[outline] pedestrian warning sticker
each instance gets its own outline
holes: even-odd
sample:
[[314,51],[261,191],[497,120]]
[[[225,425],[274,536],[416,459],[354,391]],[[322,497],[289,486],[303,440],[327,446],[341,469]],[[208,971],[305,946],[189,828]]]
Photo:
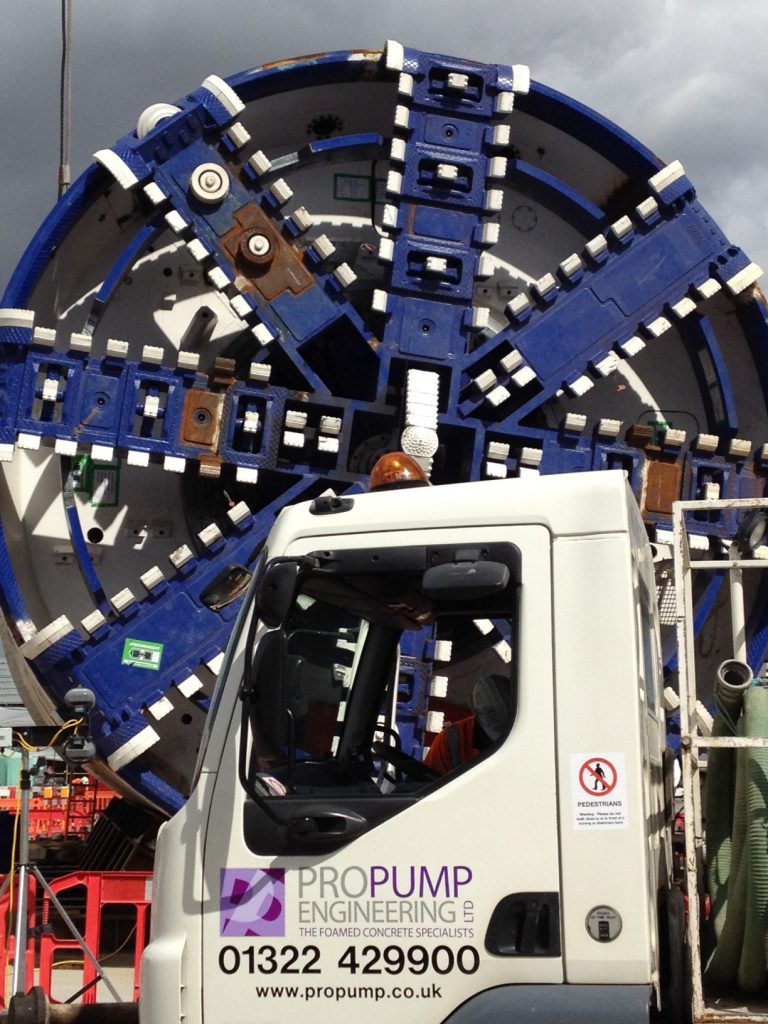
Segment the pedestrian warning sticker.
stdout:
[[573,809],[573,823],[575,829],[623,829],[628,827],[624,753],[571,754],[571,785]]

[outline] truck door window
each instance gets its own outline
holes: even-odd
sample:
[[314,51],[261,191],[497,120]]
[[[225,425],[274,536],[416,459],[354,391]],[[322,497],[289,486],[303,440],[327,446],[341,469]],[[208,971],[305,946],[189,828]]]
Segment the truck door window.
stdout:
[[448,644],[448,660],[439,666],[432,682],[425,763],[441,775],[462,767],[500,743],[511,729],[516,708],[516,693],[513,687],[513,642],[511,621],[505,618],[483,619],[461,617],[438,621],[440,644]]
[[[244,725],[241,777],[250,794],[259,800],[323,797],[384,797],[419,793],[496,748],[508,733],[515,717],[515,634],[519,571],[517,551],[509,544],[498,545],[513,570],[506,574],[482,573],[483,580],[499,576],[489,594],[487,584],[464,584],[474,573],[457,569],[458,582],[434,592],[422,581],[430,561],[428,549],[395,549],[376,557],[376,571],[348,571],[342,562],[338,571],[322,567],[300,573],[296,596],[281,626],[262,634],[251,655],[251,669],[243,687]],[[359,554],[352,569],[369,564]]]

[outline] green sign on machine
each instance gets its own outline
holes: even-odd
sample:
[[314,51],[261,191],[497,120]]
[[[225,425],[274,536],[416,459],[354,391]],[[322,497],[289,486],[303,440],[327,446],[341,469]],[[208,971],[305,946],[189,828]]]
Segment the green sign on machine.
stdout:
[[131,638],[125,640],[122,654],[121,665],[130,665],[139,668],[157,671],[160,667],[164,645],[160,643]]
[[118,504],[120,465],[118,461],[110,463],[94,462],[89,455],[76,456],[72,461],[71,477],[73,490],[83,492],[88,495],[89,503],[92,507],[114,507]]

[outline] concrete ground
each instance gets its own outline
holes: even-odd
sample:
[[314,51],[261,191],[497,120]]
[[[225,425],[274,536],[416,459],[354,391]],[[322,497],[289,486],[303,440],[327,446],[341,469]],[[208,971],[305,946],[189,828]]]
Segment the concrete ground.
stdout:
[[[69,967],[62,967],[53,970],[50,996],[54,1002],[67,1002],[82,1003],[82,996],[75,996],[82,987],[82,970]],[[133,1001],[133,992],[134,972],[132,966],[113,966],[103,965],[105,974],[115,989],[121,1001]],[[103,979],[97,985],[97,1002],[102,1003],[116,1001]],[[8,969],[5,992],[11,994],[12,971]],[[35,985],[40,981],[36,970]]]

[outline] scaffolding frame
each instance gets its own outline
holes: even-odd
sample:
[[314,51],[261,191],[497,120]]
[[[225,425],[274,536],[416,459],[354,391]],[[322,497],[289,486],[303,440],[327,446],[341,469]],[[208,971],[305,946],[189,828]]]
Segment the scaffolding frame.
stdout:
[[716,747],[744,748],[768,746],[768,737],[710,736],[702,725],[697,694],[693,597],[693,574],[708,571],[728,574],[734,659],[746,662],[747,654],[743,586],[743,571],[768,570],[768,559],[740,558],[735,542],[730,545],[728,560],[691,559],[686,522],[687,513],[768,509],[768,498],[676,501],[673,506],[674,568],[680,711],[681,778],[683,791],[686,887],[688,896],[687,933],[691,979],[692,1019],[694,1023],[724,1021],[734,1024],[755,1024],[768,1021],[768,1009],[763,1002],[760,1007],[739,1000],[716,999],[708,1004],[704,993],[700,936],[701,920],[700,894],[704,891],[705,838],[701,794],[701,752]]

